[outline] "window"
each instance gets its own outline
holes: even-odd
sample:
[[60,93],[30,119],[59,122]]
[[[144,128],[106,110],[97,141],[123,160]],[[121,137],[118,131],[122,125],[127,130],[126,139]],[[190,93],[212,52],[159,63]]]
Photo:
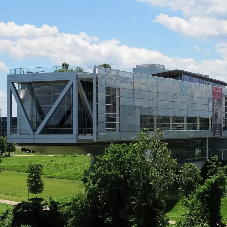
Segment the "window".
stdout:
[[154,131],[154,116],[148,115],[141,115],[140,118],[140,129],[144,129],[145,128],[149,130],[150,131]]
[[168,116],[158,116],[157,119],[157,128],[159,128],[163,130],[170,130],[170,117]]
[[200,118],[200,121],[199,130],[209,130],[209,118]]
[[172,129],[175,130],[184,130],[184,117],[173,117],[172,120]]
[[197,130],[197,118],[195,117],[188,117],[187,120],[187,130]]

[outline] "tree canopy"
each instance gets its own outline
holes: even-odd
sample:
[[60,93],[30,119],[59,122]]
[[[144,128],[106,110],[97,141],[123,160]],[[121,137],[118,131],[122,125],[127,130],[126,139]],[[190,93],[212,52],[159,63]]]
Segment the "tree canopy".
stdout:
[[30,163],[28,167],[27,173],[28,171],[27,180],[27,184],[29,192],[30,192],[37,195],[38,194],[42,193],[42,192],[44,188],[44,181],[41,179],[42,169],[43,166],[41,164],[37,163]]
[[103,63],[101,66],[105,68],[107,68],[111,69],[111,65],[106,63]]
[[175,175],[176,161],[170,157],[170,152],[167,148],[165,143],[161,141],[162,135],[161,131],[156,131],[152,136],[148,136],[148,131],[143,131],[139,134],[139,138],[129,144],[111,144],[105,151],[104,155],[97,158],[96,164],[92,165],[91,169],[85,181],[85,193],[75,198],[70,210],[71,218],[70,216],[69,226],[147,226],[166,226],[167,220],[163,213],[163,195],[169,192],[173,183]]

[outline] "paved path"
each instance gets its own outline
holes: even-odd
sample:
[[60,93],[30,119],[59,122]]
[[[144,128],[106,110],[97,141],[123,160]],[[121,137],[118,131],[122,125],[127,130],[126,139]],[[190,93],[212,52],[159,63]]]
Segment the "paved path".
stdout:
[[37,156],[41,157],[39,156],[43,157],[47,156],[51,157],[58,156],[64,156],[62,155],[25,155],[27,154],[21,155],[16,155],[12,154],[11,157],[19,156],[20,157],[26,157]]
[[17,205],[19,202],[12,201],[8,200],[4,200],[0,199],[0,203],[2,203],[10,205]]

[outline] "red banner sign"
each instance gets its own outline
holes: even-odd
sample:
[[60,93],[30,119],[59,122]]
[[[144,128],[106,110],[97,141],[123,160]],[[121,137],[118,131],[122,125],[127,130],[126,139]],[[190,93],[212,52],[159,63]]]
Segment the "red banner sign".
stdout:
[[215,99],[222,99],[222,88],[220,87],[212,87],[212,98]]

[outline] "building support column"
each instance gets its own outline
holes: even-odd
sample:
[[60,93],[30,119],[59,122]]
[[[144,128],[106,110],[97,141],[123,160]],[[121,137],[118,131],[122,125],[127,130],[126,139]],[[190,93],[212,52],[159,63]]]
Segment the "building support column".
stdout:
[[96,68],[97,70],[96,66],[94,66],[93,73],[93,141],[96,142],[97,140],[97,89],[96,85],[97,83],[96,72]]
[[157,128],[157,116],[154,116],[154,130],[158,129]]
[[187,117],[184,117],[184,130],[187,130]]
[[170,116],[170,128],[171,132],[173,128],[173,118],[174,117]]
[[197,130],[200,130],[200,119],[201,118],[197,117]]
[[119,88],[116,88],[116,131],[118,131],[119,133],[120,129],[120,93]]
[[77,81],[78,76],[76,74],[76,76],[73,81],[73,101],[72,99],[73,107],[73,135],[75,135],[77,141],[78,135],[78,96]]
[[206,139],[206,158],[208,161],[209,157],[209,142],[207,137]]
[[209,117],[209,130],[212,130],[212,124],[211,126],[212,121],[211,117],[210,119]]

